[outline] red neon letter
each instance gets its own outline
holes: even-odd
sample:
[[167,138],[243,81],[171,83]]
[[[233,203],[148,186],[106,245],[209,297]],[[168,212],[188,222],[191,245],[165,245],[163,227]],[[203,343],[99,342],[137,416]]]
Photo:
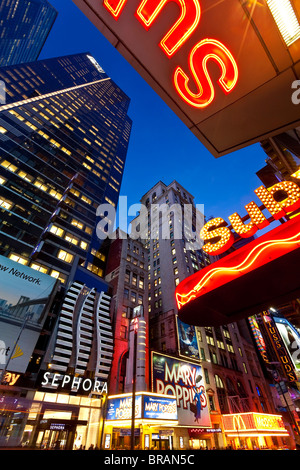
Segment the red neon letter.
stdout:
[[116,20],[118,19],[127,1],[128,0],[104,0],[103,2],[104,6],[112,15]]
[[179,66],[174,73],[174,85],[181,98],[190,105],[196,108],[202,108],[207,106],[213,101],[215,93],[213,85],[209,74],[207,70],[207,61],[214,60],[220,67],[222,73],[218,83],[225,93],[231,92],[237,83],[238,75],[238,70],[237,65],[230,51],[219,41],[212,39],[204,39],[197,44],[192,50],[189,57],[189,64],[192,75],[197,85],[199,92],[194,94],[188,86],[190,79]]
[[160,46],[167,56],[171,57],[182,45],[189,37],[193,32],[199,23],[201,14],[201,8],[198,0],[143,0],[136,12],[136,16],[144,27],[148,30],[166,4],[171,1],[176,2],[179,6],[181,10],[181,14],[178,20],[164,37],[160,43]]

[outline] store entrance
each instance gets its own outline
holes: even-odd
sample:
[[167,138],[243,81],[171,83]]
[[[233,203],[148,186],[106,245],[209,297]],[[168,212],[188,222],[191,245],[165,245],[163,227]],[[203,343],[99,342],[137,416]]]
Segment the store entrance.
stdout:
[[39,431],[36,443],[36,447],[46,450],[68,450],[68,444],[70,441],[71,436],[69,435],[71,434],[68,430],[63,431],[51,430],[48,429],[43,431]]
[[152,449],[163,450],[169,450],[173,448],[173,440],[172,436],[167,436],[169,437],[164,436],[160,436],[158,435],[152,434]]
[[85,425],[88,423],[85,421],[71,420],[53,420],[41,419],[37,427],[31,446],[37,449],[46,450],[72,450],[76,436],[76,430],[78,425]]

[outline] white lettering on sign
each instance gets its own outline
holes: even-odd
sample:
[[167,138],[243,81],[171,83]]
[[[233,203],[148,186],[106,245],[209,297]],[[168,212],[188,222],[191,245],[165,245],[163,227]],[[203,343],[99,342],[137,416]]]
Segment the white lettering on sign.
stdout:
[[56,388],[58,387],[65,388],[68,384],[70,389],[77,391],[81,388],[84,391],[97,392],[103,394],[108,392],[107,386],[107,382],[100,381],[96,378],[92,380],[92,379],[87,378],[68,375],[64,375],[57,373],[45,372],[41,384],[44,387],[50,386]]

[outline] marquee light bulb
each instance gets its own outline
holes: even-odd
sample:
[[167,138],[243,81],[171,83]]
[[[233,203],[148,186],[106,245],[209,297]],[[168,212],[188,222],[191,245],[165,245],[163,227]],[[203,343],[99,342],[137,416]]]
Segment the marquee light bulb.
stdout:
[[223,225],[227,223],[221,218],[214,218],[206,223],[200,232],[200,238],[207,242],[202,249],[207,253],[213,255],[217,255],[225,251],[231,247],[234,241],[234,237],[232,233],[228,227]]
[[[273,216],[277,220],[284,216],[286,213],[291,212],[297,210],[300,206],[300,190],[299,186],[295,183],[288,181],[283,181],[267,189],[263,186],[259,187],[254,191],[258,197]],[[276,193],[281,191],[286,194],[286,198],[280,202],[276,201],[275,197],[274,197]]]

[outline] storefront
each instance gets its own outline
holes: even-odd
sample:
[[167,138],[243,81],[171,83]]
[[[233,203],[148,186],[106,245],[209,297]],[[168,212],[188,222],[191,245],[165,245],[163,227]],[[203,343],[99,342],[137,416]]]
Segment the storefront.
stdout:
[[191,449],[208,450],[219,449],[219,441],[217,436],[221,436],[223,430],[219,427],[217,428],[191,428],[187,431],[189,431],[189,448]]
[[243,413],[223,415],[222,418],[227,445],[227,448],[234,449],[246,449],[250,450],[261,449],[273,449],[283,447],[290,436],[284,425],[282,417],[279,415],[267,414],[250,412],[248,413]]
[[[135,400],[134,407],[135,411],[134,424],[134,447],[137,449],[156,449],[163,450],[174,449],[174,426],[178,425],[177,416],[177,410],[176,397],[171,395],[164,395],[146,392],[138,392],[135,396]],[[127,394],[109,396],[107,402],[107,408],[105,425],[104,430],[104,447],[107,449],[131,449],[132,410],[133,406],[132,393]]]
[[36,449],[49,449],[72,450],[83,448],[87,449],[91,447],[100,448],[103,427],[102,404],[102,398],[91,398],[87,396],[80,396],[64,394],[32,391],[27,393],[26,399],[15,395],[2,395],[0,416],[2,422],[0,440],[0,448],[19,447],[26,447]]

